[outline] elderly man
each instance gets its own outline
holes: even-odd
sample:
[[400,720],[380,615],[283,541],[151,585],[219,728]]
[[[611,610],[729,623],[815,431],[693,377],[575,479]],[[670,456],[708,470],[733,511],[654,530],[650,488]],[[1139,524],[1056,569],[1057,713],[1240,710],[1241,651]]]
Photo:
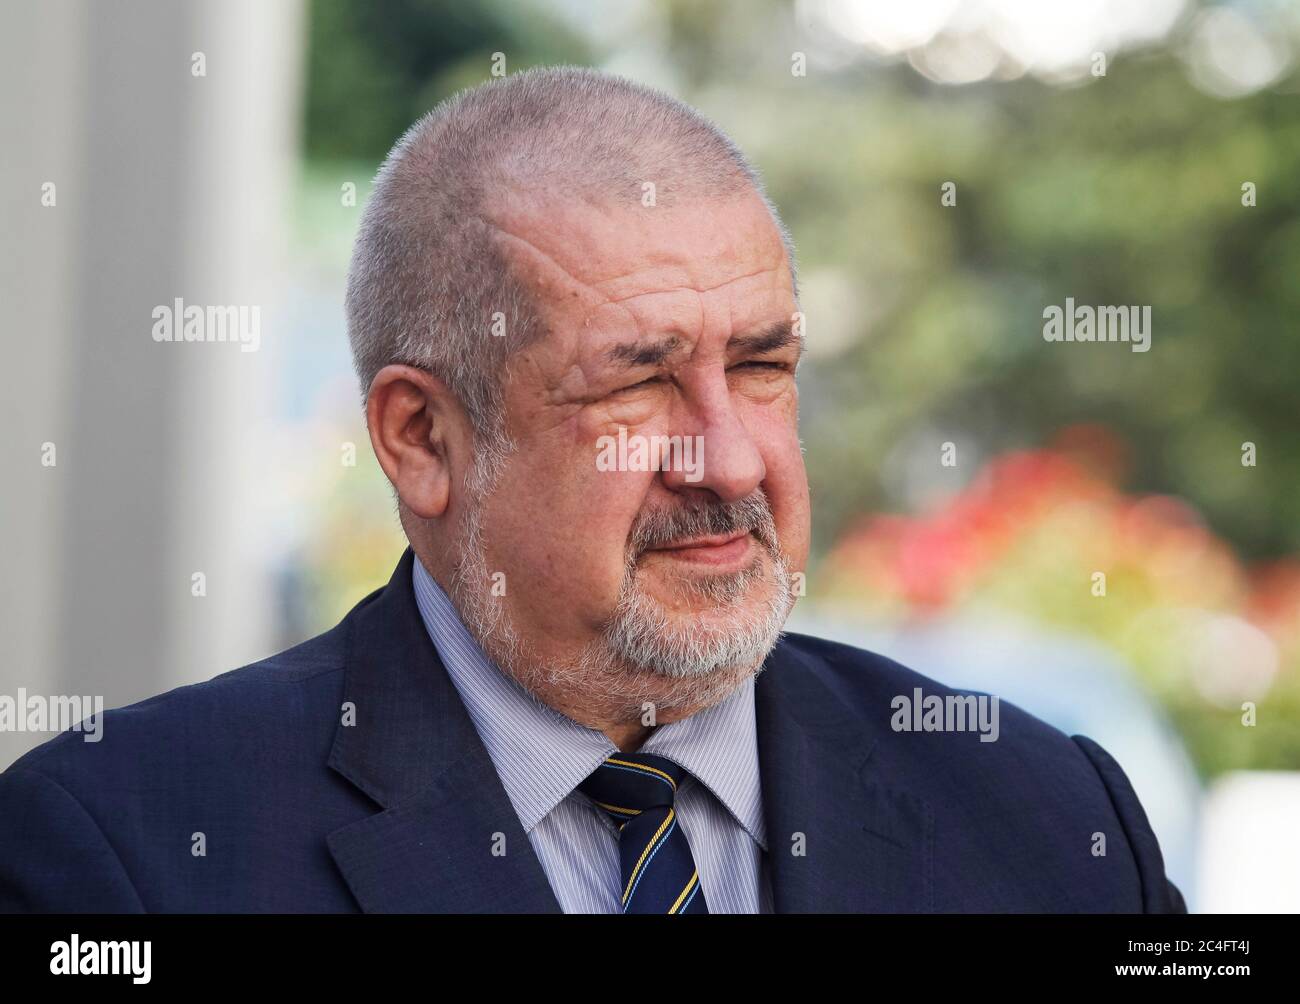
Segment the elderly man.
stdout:
[[125,911],[386,911],[667,913],[1183,910],[1144,814],[1120,767],[1089,739],[1065,736],[1009,705],[955,693],[880,656],[782,630],[809,550],[810,498],[798,435],[796,371],[803,345],[791,242],[741,152],[709,122],[670,97],[594,71],[551,68],[491,82],[439,106],[403,136],[380,170],[357,240],[346,296],[349,326],[374,452],[394,488],[409,547],[390,581],[326,634],[258,664],[107,715],[97,744],[68,732],[24,757],[0,778],[0,903],[9,909]]

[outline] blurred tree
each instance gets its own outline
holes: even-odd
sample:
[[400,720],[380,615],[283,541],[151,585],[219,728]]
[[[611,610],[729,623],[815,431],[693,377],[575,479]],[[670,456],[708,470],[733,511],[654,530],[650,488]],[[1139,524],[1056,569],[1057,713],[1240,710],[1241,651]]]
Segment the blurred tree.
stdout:
[[[1172,54],[1113,60],[1108,77],[1066,90],[1030,80],[954,88],[926,82],[907,66],[779,81],[762,98],[763,119],[781,127],[745,125],[756,84],[748,79],[709,92],[717,116],[740,125],[795,236],[810,291],[823,291],[819,276],[839,277],[849,297],[808,296],[810,342],[827,328],[849,328],[842,350],[813,357],[803,386],[809,463],[818,499],[819,545],[826,548],[853,515],[886,507],[913,509],[898,466],[920,452],[937,459],[941,441],[955,441],[966,478],[989,453],[1047,441],[1057,429],[1078,422],[1104,422],[1134,446],[1129,487],[1188,498],[1248,557],[1300,551],[1300,392],[1300,190],[1300,119],[1294,94],[1271,90],[1230,102],[1193,89]],[[1152,306],[1152,350],[1137,354],[1124,344],[1050,344],[1042,338],[1042,310],[1070,296],[1079,304]],[[1261,194],[1257,207],[1242,206],[1242,183],[1250,180]],[[958,206],[940,206],[940,185],[956,182]],[[1258,467],[1242,467],[1242,443],[1257,444]],[[962,482],[935,476],[936,488],[952,490]]]
[[439,101],[459,89],[488,80],[494,51],[504,53],[508,73],[541,63],[589,61],[590,56],[579,37],[561,23],[533,6],[488,0],[468,4],[457,0],[313,0],[310,17],[306,119],[306,153],[309,158],[379,161],[408,126]]
[[[954,86],[932,83],[905,63],[883,66],[864,58],[830,66],[795,26],[792,5],[778,0],[664,1],[649,8],[665,41],[660,55],[686,98],[723,125],[756,160],[799,245],[812,345],[834,328],[836,348],[812,356],[803,378],[804,435],[816,499],[817,547],[823,553],[856,514],[883,509],[913,510],[927,494],[952,494],[990,454],[1047,441],[1062,427],[1085,421],[1107,424],[1132,446],[1127,488],[1186,497],[1248,558],[1300,551],[1300,438],[1296,434],[1300,299],[1300,128],[1293,77],[1245,98],[1222,101],[1195,88],[1176,54],[1181,38],[1145,52],[1114,54],[1104,77],[1064,87],[1028,78]],[[599,61],[563,23],[538,4],[318,0],[313,8],[307,142],[310,157],[379,160],[399,134],[439,97],[487,78],[492,51],[505,51],[510,72],[535,63]],[[1042,310],[1070,296],[1078,303],[1152,306],[1152,351],[1134,354],[1125,344],[1050,344],[1042,338]],[[916,458],[936,456],[944,440],[958,444],[959,468],[915,479]],[[808,47],[808,75],[791,76],[791,51]],[[957,206],[940,206],[940,184],[957,184]],[[1258,467],[1241,466],[1241,445],[1256,443]],[[1258,206],[1242,206],[1241,184],[1257,185]]]

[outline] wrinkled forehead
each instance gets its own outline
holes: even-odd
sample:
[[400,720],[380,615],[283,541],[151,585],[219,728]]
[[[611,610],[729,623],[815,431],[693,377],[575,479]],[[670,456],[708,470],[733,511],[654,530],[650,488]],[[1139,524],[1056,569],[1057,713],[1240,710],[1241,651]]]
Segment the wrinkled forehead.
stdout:
[[487,217],[496,245],[547,321],[583,319],[582,323],[604,329],[629,327],[688,330],[700,327],[702,310],[727,310],[739,325],[759,316],[787,314],[793,307],[793,285],[784,244],[767,208],[756,192],[748,188],[726,196],[683,200],[669,206],[564,197],[556,193],[513,193],[496,201]]
[[697,198],[666,207],[553,195],[514,193],[495,202],[485,217],[515,276],[534,290],[568,297],[589,289],[610,300],[652,289],[686,288],[704,292],[740,275],[766,269],[779,272],[785,261],[785,250],[775,225],[758,194],[748,189],[725,197]]

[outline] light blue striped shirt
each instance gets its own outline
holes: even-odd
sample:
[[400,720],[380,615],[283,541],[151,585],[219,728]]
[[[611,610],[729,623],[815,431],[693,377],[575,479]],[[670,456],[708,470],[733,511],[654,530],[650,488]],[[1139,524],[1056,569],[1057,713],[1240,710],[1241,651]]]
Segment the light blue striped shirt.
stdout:
[[[416,599],[424,624],[480,736],[564,913],[622,913],[617,827],[575,787],[619,749],[601,732],[581,725],[535,699],[494,664],[466,628],[445,593],[417,559],[412,573]],[[677,814],[692,851],[710,913],[773,913],[762,804],[752,677],[725,700],[684,720],[655,727],[640,750],[669,758],[691,772],[676,795]]]

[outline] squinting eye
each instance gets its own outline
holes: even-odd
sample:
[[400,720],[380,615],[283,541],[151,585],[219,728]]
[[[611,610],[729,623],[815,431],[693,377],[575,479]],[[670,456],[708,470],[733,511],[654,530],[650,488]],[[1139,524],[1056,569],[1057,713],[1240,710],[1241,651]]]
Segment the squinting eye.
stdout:
[[661,381],[663,377],[656,375],[634,384],[625,386],[617,389],[614,393],[621,393],[642,388]]
[[784,362],[762,361],[748,361],[740,364],[732,368],[745,368],[749,367],[765,369],[786,371],[789,367]]

